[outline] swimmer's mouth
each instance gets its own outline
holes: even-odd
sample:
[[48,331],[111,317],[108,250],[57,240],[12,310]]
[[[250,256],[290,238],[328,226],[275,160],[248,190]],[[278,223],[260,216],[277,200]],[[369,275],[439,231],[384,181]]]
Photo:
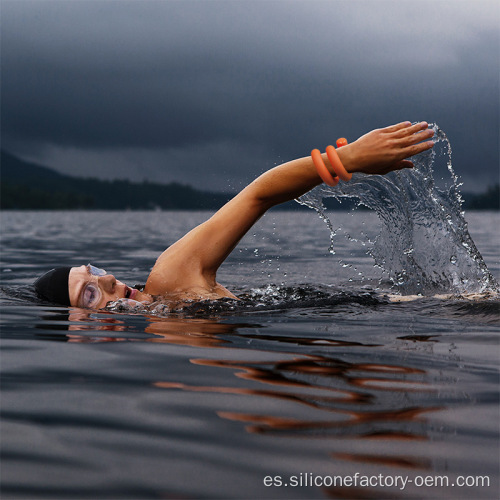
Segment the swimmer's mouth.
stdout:
[[125,294],[125,298],[129,298],[134,299],[137,293],[137,291],[136,289],[132,289],[127,286],[126,285]]

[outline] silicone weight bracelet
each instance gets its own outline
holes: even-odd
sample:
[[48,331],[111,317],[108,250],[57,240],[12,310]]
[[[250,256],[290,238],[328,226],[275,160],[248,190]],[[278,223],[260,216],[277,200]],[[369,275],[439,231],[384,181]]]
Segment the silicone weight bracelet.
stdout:
[[314,149],[311,153],[311,156],[316,169],[323,182],[331,187],[336,186],[339,181],[339,177],[338,176],[334,178],[330,173],[327,168],[324,162],[318,149]]
[[337,152],[333,146],[329,145],[326,149],[326,153],[332,167],[337,176],[344,181],[348,181],[352,179],[352,174],[348,173],[342,163],[339,157]]

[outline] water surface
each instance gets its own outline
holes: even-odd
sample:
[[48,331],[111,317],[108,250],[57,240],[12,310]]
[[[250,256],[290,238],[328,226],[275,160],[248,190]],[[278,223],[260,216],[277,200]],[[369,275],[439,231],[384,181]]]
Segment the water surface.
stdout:
[[[335,254],[330,253],[330,232],[314,212],[270,212],[241,243],[221,269],[220,281],[245,298],[241,303],[199,304],[181,314],[157,315],[109,311],[94,312],[35,303],[29,285],[35,276],[57,264],[79,265],[90,261],[130,284],[143,282],[160,251],[210,214],[194,212],[3,212],[2,217],[1,293],[2,373],[2,498],[477,498],[492,499],[498,496],[499,441],[498,366],[499,301],[495,296],[436,298],[429,294],[408,302],[393,302],[389,296],[399,293],[388,273],[375,265],[365,242],[376,237],[381,225],[374,212],[338,212],[327,214],[336,231]],[[420,487],[408,482],[405,488],[372,486],[309,486],[306,478],[355,476],[447,477],[451,485],[460,476],[487,476],[491,486],[455,487]],[[495,280],[500,278],[497,229],[499,213],[466,213],[471,236]],[[281,477],[282,487],[264,485],[270,476],[275,485]],[[292,475],[302,479],[302,486],[292,486]]]

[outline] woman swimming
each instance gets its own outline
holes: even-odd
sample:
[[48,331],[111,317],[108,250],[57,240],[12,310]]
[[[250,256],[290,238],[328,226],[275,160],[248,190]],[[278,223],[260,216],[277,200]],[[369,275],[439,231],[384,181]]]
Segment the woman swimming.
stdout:
[[[236,298],[231,292],[217,282],[216,275],[220,266],[242,238],[267,210],[276,205],[299,197],[320,184],[321,180],[312,157],[305,157],[285,163],[270,170],[261,175],[215,213],[210,219],[196,227],[179,240],[167,248],[158,258],[148,278],[143,291],[130,288],[110,274],[89,264],[78,267],[60,267],[52,270],[40,277],[34,284],[37,295],[48,301],[68,306],[96,309],[104,308],[109,302],[127,298],[142,302],[151,302],[156,298],[177,303],[194,300],[216,299],[225,297]],[[404,122],[388,127],[374,130],[337,150],[338,158],[348,174],[359,172],[375,175],[383,175],[395,170],[413,167],[412,162],[406,159],[432,148],[434,144],[430,139],[434,134],[425,121],[415,124]],[[321,157],[329,172],[321,174],[337,182],[335,160],[325,153]]]

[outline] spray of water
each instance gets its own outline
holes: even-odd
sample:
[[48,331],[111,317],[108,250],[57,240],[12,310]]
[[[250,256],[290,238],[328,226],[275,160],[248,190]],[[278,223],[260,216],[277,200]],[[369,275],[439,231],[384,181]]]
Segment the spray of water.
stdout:
[[413,158],[414,168],[395,172],[382,176],[355,175],[349,183],[340,183],[334,188],[322,185],[302,197],[297,201],[317,211],[329,228],[333,247],[335,235],[323,203],[324,198],[333,197],[339,201],[348,198],[358,201],[355,209],[362,205],[375,211],[381,222],[381,229],[369,252],[375,263],[386,271],[396,291],[402,294],[475,293],[498,292],[499,286],[487,268],[469,233],[462,209],[462,200],[459,190],[460,184],[452,166],[450,142],[443,131],[435,124],[430,124],[435,133],[435,148]]

